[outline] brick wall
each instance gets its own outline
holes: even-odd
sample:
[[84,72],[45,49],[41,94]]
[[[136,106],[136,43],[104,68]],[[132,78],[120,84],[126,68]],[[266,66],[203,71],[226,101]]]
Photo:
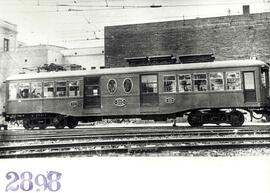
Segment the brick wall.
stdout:
[[256,57],[261,60],[268,62],[270,61],[270,13],[256,14],[220,17],[175,21],[142,24],[105,27],[105,65],[109,67],[119,67],[128,65],[124,58],[144,56],[171,54],[177,55],[207,53],[214,53],[216,60],[241,59],[247,59],[252,57]]

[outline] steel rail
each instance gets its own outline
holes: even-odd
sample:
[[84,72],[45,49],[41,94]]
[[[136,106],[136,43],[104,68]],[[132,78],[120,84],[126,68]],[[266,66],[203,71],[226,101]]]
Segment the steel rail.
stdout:
[[168,135],[172,134],[193,135],[207,135],[218,134],[222,135],[232,133],[250,134],[254,133],[259,134],[265,134],[270,133],[270,129],[257,129],[252,128],[254,129],[241,129],[236,130],[232,129],[202,130],[203,129],[195,130],[169,130],[164,129],[161,131],[145,131],[147,130],[139,131],[121,130],[121,132],[114,132],[110,131],[104,133],[104,132],[97,131],[99,132],[90,132],[87,130],[82,130],[79,132],[68,132],[64,131],[55,133],[54,131],[52,132],[45,132],[37,130],[35,133],[29,132],[31,133],[25,132],[24,131],[23,136],[20,132],[20,134],[16,133],[15,135],[11,133],[0,133],[0,142],[15,141],[24,141],[24,139],[29,139],[34,140],[35,138],[38,140],[42,140],[42,138],[55,138],[56,136],[60,136],[60,138],[65,136],[69,136],[70,137],[74,136],[74,138],[85,135],[85,136],[89,136],[89,135],[93,136],[104,135],[102,136],[109,135],[115,136],[126,135],[148,135],[153,134],[154,136],[154,133],[158,135],[161,134]]
[[[64,129],[58,130],[54,129],[38,130],[16,130],[0,131],[0,134],[4,134],[9,133],[9,135],[19,135],[27,133],[29,135],[34,135],[37,133],[60,133],[62,134],[63,132],[68,133],[68,132],[75,133],[80,133],[81,131],[98,132],[107,132],[105,131],[112,132],[117,132],[119,131],[124,132],[122,131],[137,132],[142,130],[144,131],[148,131],[150,132],[159,130],[164,131],[171,131],[173,132],[178,131],[195,132],[211,130],[212,131],[217,131],[238,130],[238,131],[254,129],[255,128],[250,126],[242,127],[229,127],[225,126],[219,127],[215,126],[211,126],[200,128],[183,127],[186,129],[184,130],[179,130],[180,127],[154,127],[148,126],[147,128],[143,127],[122,127],[120,128],[116,127],[98,128],[88,128],[78,129],[80,128],[72,129]],[[260,130],[262,129],[266,130],[270,130],[270,127],[264,125],[262,126],[256,126],[256,130]]]
[[61,143],[45,144],[31,145],[9,146],[1,146],[0,148],[0,152],[12,151],[25,150],[33,150],[37,149],[37,150],[49,148],[68,148],[77,147],[92,146],[121,145],[131,145],[150,144],[171,143],[176,143],[197,142],[211,142],[215,141],[218,142],[230,142],[235,141],[237,142],[241,141],[245,142],[250,141],[254,141],[265,140],[270,141],[270,137],[269,136],[265,137],[249,136],[251,137],[225,137],[227,138],[220,137],[216,137],[194,138],[183,138],[161,139],[148,139],[126,140],[115,140],[99,141],[83,142]]
[[[22,138],[20,138],[14,137],[16,138],[9,137],[4,139],[0,139],[0,142],[23,142],[44,141],[65,140],[84,140],[107,139],[116,138],[121,139],[125,138],[146,137],[166,137],[166,136],[170,137],[174,136],[177,137],[190,135],[191,136],[212,136],[219,135],[217,136],[235,135],[236,133],[234,132],[229,131],[225,132],[217,132],[206,131],[197,133],[185,132],[158,132],[150,133],[152,132],[142,133],[130,133],[108,134],[90,134],[86,133],[86,134],[83,133],[79,135],[78,134],[68,135],[70,134],[65,134],[60,136],[50,135],[40,136],[38,135],[34,137],[30,136],[30,137],[26,136],[22,136]],[[242,132],[242,131],[237,132],[237,134],[237,135],[264,134],[270,134],[270,131],[256,131],[250,130],[252,131],[246,131]]]
[[199,144],[191,145],[184,145],[170,146],[148,147],[139,147],[131,148],[133,147],[119,148],[113,148],[94,150],[69,151],[47,152],[36,152],[16,154],[0,155],[0,158],[23,158],[44,157],[62,157],[69,156],[67,157],[74,156],[89,156],[98,155],[103,156],[111,154],[115,155],[116,154],[130,154],[134,155],[140,153],[159,153],[169,151],[175,151],[194,150],[225,149],[231,149],[254,148],[268,148],[270,147],[270,143],[268,141],[268,143],[246,144],[211,144],[197,145]]

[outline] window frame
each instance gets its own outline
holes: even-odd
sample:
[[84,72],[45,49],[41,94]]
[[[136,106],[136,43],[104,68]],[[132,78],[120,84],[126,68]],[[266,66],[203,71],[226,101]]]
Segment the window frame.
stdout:
[[[84,77],[83,92],[84,102],[83,107],[84,105],[84,109],[93,108],[101,108],[101,77],[99,76],[95,77]],[[97,90],[97,93],[94,93],[94,90]],[[91,101],[94,103],[89,103],[89,101]],[[89,92],[90,91],[92,92]],[[88,92],[90,93],[87,93]]]
[[[193,92],[193,80],[192,73],[182,73],[178,74],[180,73],[177,74],[178,80],[177,82],[178,86],[178,93],[186,93]],[[179,80],[180,75],[181,76],[185,76],[188,75],[190,76],[190,80],[189,78],[190,82],[190,90],[186,91],[185,90],[181,91],[180,90],[181,86],[180,81],[187,80],[189,79],[184,78],[183,80]]]
[[[30,83],[30,89],[31,97],[29,98],[33,99],[44,98],[43,95],[43,81],[37,82],[39,81],[34,81]],[[33,93],[34,95],[33,90],[33,86],[31,85],[35,84],[39,84],[40,82],[41,86],[40,89],[41,87],[41,91],[40,95],[35,95],[38,96],[40,97],[33,97]]]
[[[163,93],[176,93],[177,91],[177,84],[176,77],[178,77],[174,74],[165,74],[167,75],[163,75]],[[171,92],[170,91],[166,91],[165,89],[165,77],[174,77],[174,80],[167,80],[166,82],[173,81],[175,86]]]
[[[199,72],[197,73],[198,72],[192,74],[193,89],[194,92],[208,92],[209,90],[209,86],[208,88],[209,83],[208,78],[208,72]],[[195,81],[198,80],[205,80],[206,82],[205,86],[206,84],[206,90],[196,90],[195,87],[196,86]],[[199,75],[197,74],[205,74],[206,78],[204,79],[195,79],[195,75]]]
[[[43,98],[55,98],[55,93],[56,89],[55,86],[55,82],[53,81],[43,81]],[[50,92],[46,92],[45,89],[46,88],[53,88],[53,93],[52,91],[53,95],[51,96],[45,96],[45,93],[49,93]],[[52,87],[45,87],[46,82],[47,83],[52,83]]]
[[[225,79],[224,72],[218,71],[214,71],[216,72],[209,72],[209,89],[212,93],[213,92],[225,91]],[[224,89],[220,90],[212,90],[211,83],[212,80],[217,80],[220,79],[222,80],[222,88]],[[222,74],[222,78],[211,78],[211,74],[213,73],[218,73]]]
[[[243,88],[242,83],[243,85],[241,71],[226,71],[225,74],[225,84],[226,82],[225,89],[227,91],[241,91]],[[240,87],[239,89],[228,89],[228,80],[227,75],[228,73],[232,73],[233,72],[239,73],[239,78],[236,79],[239,79]]]
[[[68,81],[67,82],[67,89],[68,87],[67,94],[68,92],[67,96],[70,97],[80,97],[81,95],[80,80],[70,80]],[[78,87],[78,91],[76,92],[79,93],[75,96],[72,96],[70,95],[71,91],[70,87],[71,88],[72,87]],[[72,85],[69,84],[72,82],[77,82],[77,85],[76,86]]]
[[[18,91],[18,82],[9,82],[8,87],[8,100],[16,100],[19,98],[17,97]],[[14,85],[15,87],[13,91],[14,92],[11,92],[11,85]],[[11,93],[15,94],[13,95],[12,96],[13,96],[11,99],[11,94]],[[15,89],[15,93],[14,91]]]
[[3,51],[6,52],[10,51],[10,48],[9,50],[10,46],[10,40],[6,38],[4,38],[3,41]]
[[[54,89],[55,92],[54,97],[56,98],[63,97],[67,97],[68,90],[67,87],[67,81],[65,80],[58,80],[54,81],[54,83],[55,91]],[[56,94],[59,92],[63,92],[61,91],[56,90],[59,88],[65,88],[65,95],[61,96]],[[65,82],[65,86],[58,86],[57,83],[62,83]]]
[[[133,82],[131,78],[125,78],[123,81],[123,89],[125,93],[131,93],[131,92],[133,88]],[[129,91],[127,92],[125,88],[125,82],[126,80],[130,80],[131,86]]]
[[[140,90],[141,94],[145,95],[150,94],[158,94],[159,92],[159,87],[158,89],[159,81],[158,83],[159,79],[158,74],[142,74],[140,78],[140,85],[141,89]],[[153,85],[152,84],[156,85],[153,90],[153,92],[143,92],[142,83],[149,84]],[[142,78],[146,76],[155,76],[156,80],[155,82],[142,82]]]
[[[30,82],[18,82],[17,85],[17,90],[16,99],[23,99],[23,100],[27,99],[31,99],[30,95],[31,91],[30,88],[31,90],[31,86]],[[22,90],[18,87],[21,87],[19,86],[23,84],[26,84],[24,85],[28,84],[28,95],[25,97],[24,98],[22,94],[21,94],[25,89]],[[17,97],[20,96],[22,97]]]
[[[107,83],[107,89],[108,93],[113,94],[117,91],[117,87],[118,87],[116,79],[109,79]],[[114,89],[111,93],[111,91],[109,87],[109,83],[112,81],[114,81],[115,84]]]

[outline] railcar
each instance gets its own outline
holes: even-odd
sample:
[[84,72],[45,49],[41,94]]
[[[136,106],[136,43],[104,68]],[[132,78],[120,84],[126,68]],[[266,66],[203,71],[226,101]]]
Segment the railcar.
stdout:
[[104,69],[87,71],[75,71],[53,72],[13,75],[6,80],[6,91],[5,116],[6,120],[22,120],[26,129],[37,127],[43,129],[50,125],[60,129],[66,126],[70,128],[76,127],[79,121],[92,122],[104,119],[123,118],[131,118],[152,119],[157,121],[180,117],[186,114],[188,117],[188,121],[191,126],[201,126],[206,123],[228,123],[234,126],[241,126],[244,121],[243,111],[267,114],[270,108],[269,93],[269,65],[259,60],[232,60],[228,61],[221,61],[198,63],[178,64],[132,67]]

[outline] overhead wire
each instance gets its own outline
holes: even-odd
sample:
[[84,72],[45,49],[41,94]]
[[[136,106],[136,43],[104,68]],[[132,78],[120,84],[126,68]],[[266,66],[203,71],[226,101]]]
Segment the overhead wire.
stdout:
[[[103,16],[107,16],[106,12],[103,14],[104,11],[111,11],[123,9],[131,9],[135,10],[140,9],[157,9],[181,7],[185,8],[189,6],[191,7],[212,6],[232,5],[255,4],[260,4],[263,2],[253,1],[245,1],[233,2],[223,1],[212,3],[214,2],[196,3],[187,3],[179,4],[174,1],[159,1],[159,3],[152,2],[146,1],[142,3],[135,3],[128,0],[117,0],[115,1],[109,0],[57,0],[52,1],[48,0],[10,0],[4,2],[0,1],[0,5],[8,5],[8,3],[20,2],[24,6],[27,8],[34,6],[37,8],[33,9],[24,11],[21,12],[33,14],[31,13],[61,13],[65,14],[68,12],[74,12],[79,14],[77,15],[83,19],[75,22],[72,21],[68,22],[60,22],[59,25],[77,25],[79,26],[85,24],[91,28],[96,28],[91,32],[93,33],[97,31],[104,31],[94,25],[107,24],[110,22],[111,25],[116,25],[128,23],[132,23],[132,21],[127,21],[121,16],[114,15],[112,19],[105,20]],[[68,41],[101,41],[105,38],[96,37],[90,32],[83,31],[79,32],[72,32],[68,29],[60,33],[62,37]],[[159,18],[150,18],[143,21],[138,21],[138,23],[143,22],[155,22],[164,20],[169,19],[179,20],[183,19],[183,15],[179,15],[167,17],[163,15]],[[102,15],[92,18],[86,14],[93,11],[102,11],[103,17]],[[186,18],[199,17],[205,17],[201,14],[199,15],[190,15],[184,17]],[[83,37],[84,38],[75,38],[78,37]],[[72,35],[68,34],[72,33]]]

